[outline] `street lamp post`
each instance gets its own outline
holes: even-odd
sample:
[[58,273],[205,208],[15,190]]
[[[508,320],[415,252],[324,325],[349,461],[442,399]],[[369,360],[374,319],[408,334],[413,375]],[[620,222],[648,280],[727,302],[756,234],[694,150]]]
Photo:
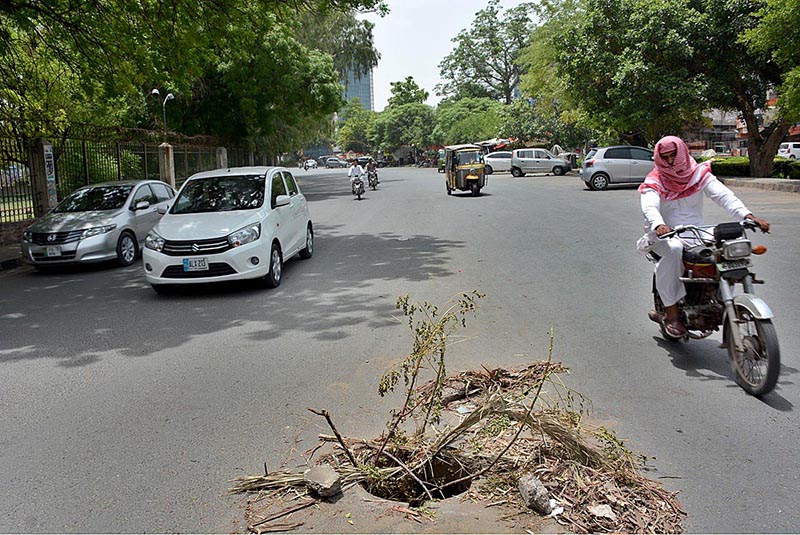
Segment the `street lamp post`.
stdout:
[[[163,132],[164,138],[165,143],[166,141],[167,132],[166,117],[166,111],[165,113],[166,102],[175,98],[172,93],[168,93],[165,97],[162,103]],[[151,92],[152,95],[156,95],[160,97],[160,93],[158,89],[154,88]]]

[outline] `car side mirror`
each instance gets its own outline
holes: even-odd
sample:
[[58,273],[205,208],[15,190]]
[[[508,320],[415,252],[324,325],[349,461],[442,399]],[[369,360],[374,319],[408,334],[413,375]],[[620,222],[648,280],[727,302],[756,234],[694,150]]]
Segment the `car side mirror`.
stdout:
[[139,201],[135,206],[134,210],[137,211],[147,209],[150,207],[150,203],[147,201]]
[[275,200],[274,204],[276,208],[279,207],[288,205],[292,202],[291,201],[290,197],[287,195],[278,195]]
[[165,207],[162,206],[157,208],[157,212],[161,215],[165,215],[167,211],[169,208],[169,206]]

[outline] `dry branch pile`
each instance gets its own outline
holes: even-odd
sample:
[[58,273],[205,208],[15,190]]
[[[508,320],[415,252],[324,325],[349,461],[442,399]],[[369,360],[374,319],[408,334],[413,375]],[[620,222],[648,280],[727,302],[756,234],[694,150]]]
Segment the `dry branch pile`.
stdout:
[[[566,370],[561,364],[546,361],[517,370],[496,369],[464,372],[419,386],[413,392],[415,408],[437,403],[449,425],[427,425],[424,434],[393,429],[391,441],[384,436],[373,439],[355,439],[341,436],[325,411],[313,411],[326,416],[335,436],[321,436],[321,444],[309,452],[308,462],[325,445],[319,461],[331,464],[341,476],[343,485],[361,484],[375,495],[416,505],[462,493],[462,498],[513,508],[520,515],[528,513],[516,488],[520,474],[533,473],[542,481],[559,508],[553,518],[572,532],[681,533],[684,514],[676,497],[639,472],[644,459],[631,453],[607,430],[583,425],[582,410],[574,410],[574,395],[556,376]],[[231,492],[259,492],[259,499],[275,500],[289,496],[308,501],[301,473],[277,472],[261,476],[237,478]],[[252,532],[274,531],[297,526],[293,524],[272,524],[255,515],[247,521]]]

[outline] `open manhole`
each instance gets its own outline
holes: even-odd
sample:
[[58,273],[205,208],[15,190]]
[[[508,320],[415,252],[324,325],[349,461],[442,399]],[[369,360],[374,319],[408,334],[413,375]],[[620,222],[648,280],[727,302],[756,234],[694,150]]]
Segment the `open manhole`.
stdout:
[[[434,499],[444,499],[462,494],[470,489],[471,481],[468,477],[472,474],[469,460],[447,454],[441,454],[414,472],[415,477],[423,483]],[[371,477],[362,483],[363,488],[369,493],[382,498],[395,501],[406,502],[413,507],[419,506],[430,497],[420,484],[404,470],[395,477],[388,479]],[[378,466],[382,468],[396,466],[388,459]]]

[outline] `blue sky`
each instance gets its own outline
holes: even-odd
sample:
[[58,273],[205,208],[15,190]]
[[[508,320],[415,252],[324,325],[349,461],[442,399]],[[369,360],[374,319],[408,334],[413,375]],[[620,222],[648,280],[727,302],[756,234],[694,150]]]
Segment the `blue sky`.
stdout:
[[[390,95],[390,82],[403,80],[412,75],[417,83],[430,93],[427,104],[434,105],[440,100],[434,93],[434,87],[439,81],[439,62],[454,49],[454,45],[451,41],[461,30],[470,27],[475,13],[487,6],[487,0],[387,0],[391,13],[383,18],[372,15],[363,16],[375,24],[374,34],[375,46],[381,54],[379,65],[373,70],[375,106],[376,111],[381,111],[385,106]],[[499,6],[505,9],[519,5],[524,0],[501,0]]]

